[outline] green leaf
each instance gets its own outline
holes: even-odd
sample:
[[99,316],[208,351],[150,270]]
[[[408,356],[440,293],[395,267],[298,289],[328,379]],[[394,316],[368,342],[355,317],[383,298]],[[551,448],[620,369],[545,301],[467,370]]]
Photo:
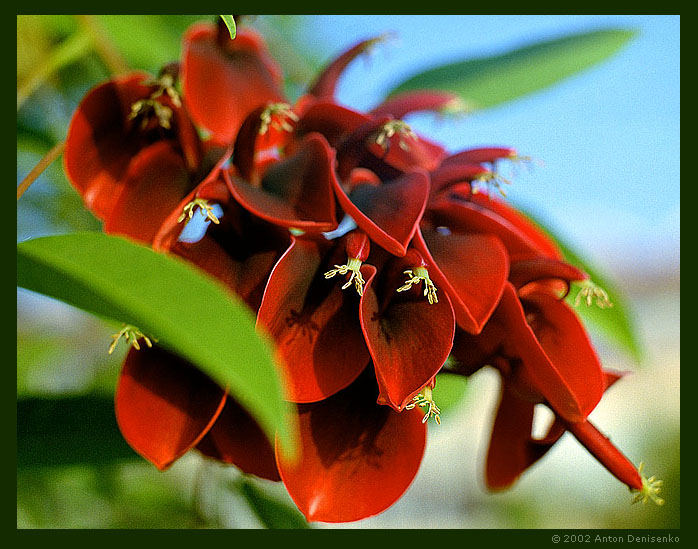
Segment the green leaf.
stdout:
[[565,260],[587,273],[592,281],[606,292],[613,307],[607,308],[601,308],[594,304],[587,306],[584,302],[578,306],[573,305],[580,287],[574,284],[566,300],[589,327],[594,328],[611,343],[626,351],[633,359],[639,363],[643,361],[643,354],[631,310],[622,293],[610,279],[577,252],[529,212],[525,212],[526,216],[554,241],[562,252]]
[[436,403],[441,411],[442,419],[445,420],[444,415],[448,415],[462,403],[466,395],[468,382],[467,377],[462,375],[443,371],[437,375],[433,395]]
[[231,39],[235,39],[236,35],[236,24],[234,19],[232,15],[220,15],[220,16],[226,25],[230,33]]
[[283,502],[268,494],[251,479],[244,477],[234,483],[233,487],[238,489],[247,501],[250,507],[260,521],[266,528],[273,529],[310,529],[311,527],[306,521],[300,512],[289,504]]
[[179,258],[164,255],[120,237],[96,233],[78,233],[39,238],[19,243],[17,249],[17,282],[19,286],[60,300],[106,319],[137,326],[148,336],[156,338],[160,344],[190,361],[228,390],[256,419],[272,440],[276,431],[291,452],[293,443],[288,404],[283,400],[281,383],[274,363],[271,343],[255,331],[255,320],[251,311],[216,280]]
[[31,468],[45,466],[84,464],[104,465],[129,460],[141,459],[130,447],[122,437],[115,420],[113,397],[98,395],[86,395],[57,398],[46,398],[34,397],[17,399],[17,468]]
[[392,90],[390,94],[422,89],[435,89],[454,92],[461,97],[469,110],[475,110],[489,108],[550,86],[561,80],[596,64],[611,56],[635,35],[634,31],[619,29],[602,29],[585,33],[570,35],[554,40],[537,43],[496,56],[477,58],[445,65],[431,69],[411,77]]

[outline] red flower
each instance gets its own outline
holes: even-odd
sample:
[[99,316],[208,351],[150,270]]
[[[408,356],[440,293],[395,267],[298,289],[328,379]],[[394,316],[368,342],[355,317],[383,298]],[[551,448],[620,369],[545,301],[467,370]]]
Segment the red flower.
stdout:
[[[417,473],[426,441],[426,419],[440,414],[432,396],[436,376],[451,354],[465,375],[491,363],[503,377],[502,397],[488,457],[487,480],[494,489],[509,485],[568,429],[629,487],[648,493],[635,469],[586,421],[608,383],[583,327],[561,298],[585,274],[564,262],[554,243],[515,209],[481,191],[501,187],[498,162],[519,159],[513,148],[472,149],[450,155],[440,146],[414,133],[401,117],[420,110],[442,111],[453,107],[454,95],[424,91],[393,97],[366,114],[336,104],[335,87],[344,68],[377,40],[361,42],[330,63],[293,107],[283,101],[281,73],[258,34],[241,28],[232,42],[224,26],[197,24],[186,33],[181,69],[183,107],[165,87],[144,86],[139,75],[110,82],[88,94],[75,115],[66,152],[67,171],[89,208],[105,220],[105,228],[151,243],[155,249],[179,255],[221,280],[257,314],[257,326],[273,336],[289,400],[297,404],[301,456],[295,463],[268,442],[254,420],[234,400],[191,365],[157,347],[128,353],[116,394],[117,417],[125,438],[139,452],[162,470],[191,448],[264,478],[282,481],[307,519],[331,522],[355,521],[383,511],[401,496]],[[532,408],[539,402],[549,406],[558,418],[543,441],[531,439]],[[183,238],[183,227],[198,211],[211,222],[201,237]],[[210,136],[201,143],[187,115]],[[216,166],[201,160],[204,150],[215,151]],[[165,129],[158,112],[177,122]],[[151,114],[135,125],[146,106]],[[411,412],[416,407],[426,408],[426,415]]]

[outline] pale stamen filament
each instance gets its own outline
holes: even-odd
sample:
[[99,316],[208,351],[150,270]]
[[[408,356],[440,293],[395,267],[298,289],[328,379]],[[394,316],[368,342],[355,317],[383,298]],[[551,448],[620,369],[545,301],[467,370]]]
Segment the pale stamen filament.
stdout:
[[325,278],[329,279],[337,275],[344,275],[351,273],[350,277],[342,287],[342,290],[346,289],[354,283],[357,293],[361,296],[363,296],[365,281],[362,276],[360,269],[362,262],[357,258],[349,258],[349,259],[346,265],[335,265],[335,268],[328,271],[324,274]]
[[404,285],[397,289],[397,292],[401,292],[408,291],[414,285],[424,282],[424,290],[423,294],[428,300],[429,304],[434,304],[438,303],[437,293],[437,289],[430,278],[426,267],[421,266],[411,270],[405,270],[404,272],[409,278]]
[[650,500],[657,505],[660,506],[664,505],[665,500],[658,495],[663,484],[663,481],[657,479],[653,476],[646,478],[641,474],[645,463],[640,463],[638,470],[642,480],[642,489],[638,490],[630,490],[636,493],[632,502],[633,503],[641,502],[645,504]]
[[191,220],[197,208],[198,208],[202,216],[211,221],[215,224],[219,224],[220,222],[213,210],[213,208],[206,199],[197,198],[185,205],[181,214],[178,218],[177,222],[180,223],[186,219]]
[[259,135],[264,135],[268,131],[270,127],[288,132],[293,132],[293,127],[288,121],[298,122],[299,118],[291,109],[290,105],[286,103],[276,103],[267,106],[261,114],[261,124],[259,130]]
[[613,304],[605,290],[590,280],[588,280],[581,283],[582,286],[576,296],[574,303],[575,307],[579,307],[583,300],[588,307],[595,303],[601,309],[613,307]]
[[405,410],[410,410],[418,406],[421,408],[426,408],[426,412],[422,419],[422,423],[426,423],[432,415],[436,423],[440,426],[441,422],[440,415],[441,411],[433,399],[433,392],[432,388],[428,386],[424,388],[423,392],[413,398],[411,402],[405,406]]
[[405,151],[409,151],[409,143],[405,140],[408,138],[417,141],[418,137],[408,124],[401,120],[394,119],[385,123],[375,136],[374,140],[383,150],[387,151],[389,144],[389,139],[395,135],[399,135],[399,147]]
[[153,338],[152,339],[147,336],[138,328],[132,325],[124,325],[124,327],[118,332],[112,335],[112,342],[108,350],[108,354],[112,354],[121,338],[123,337],[126,342],[131,344],[136,350],[140,350],[140,345],[137,340],[142,338],[148,347],[152,347],[152,341],[157,342],[157,339]]

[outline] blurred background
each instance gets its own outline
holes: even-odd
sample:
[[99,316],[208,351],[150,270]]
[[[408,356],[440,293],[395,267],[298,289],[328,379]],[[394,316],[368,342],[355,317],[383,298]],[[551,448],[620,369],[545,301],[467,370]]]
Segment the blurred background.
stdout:
[[[664,507],[630,505],[631,495],[568,434],[509,491],[499,494],[487,494],[482,481],[483,461],[497,397],[497,376],[485,370],[471,377],[462,399],[445,409],[440,426],[430,426],[428,447],[420,473],[404,497],[383,514],[343,528],[678,528],[680,499],[680,319],[680,190],[679,186],[680,16],[381,16],[262,16],[238,21],[258,28],[285,71],[289,98],[297,98],[319,68],[357,41],[392,31],[395,37],[349,67],[339,86],[339,101],[362,111],[378,104],[392,88],[412,75],[438,65],[478,57],[489,56],[572,33],[611,27],[637,31],[634,37],[610,59],[548,88],[492,108],[457,117],[416,115],[408,120],[414,129],[454,151],[481,145],[509,145],[539,161],[513,175],[507,199],[535,215],[621,290],[642,351],[640,358],[615,346],[600,333],[591,332],[606,368],[632,372],[608,392],[590,418],[635,464],[644,461],[647,473],[663,479]],[[222,528],[304,527],[282,486],[251,479],[190,453],[163,474],[139,458],[116,436],[111,397],[125,347],[106,353],[114,327],[61,303],[17,289],[17,380],[18,414],[17,520],[18,528]],[[64,139],[71,114],[89,88],[109,77],[115,62],[156,73],[161,65],[179,57],[181,34],[192,21],[216,16],[106,16],[92,17],[19,15],[17,21],[17,184],[53,146]],[[100,229],[100,224],[83,207],[56,160],[17,202],[17,242],[41,235]]]

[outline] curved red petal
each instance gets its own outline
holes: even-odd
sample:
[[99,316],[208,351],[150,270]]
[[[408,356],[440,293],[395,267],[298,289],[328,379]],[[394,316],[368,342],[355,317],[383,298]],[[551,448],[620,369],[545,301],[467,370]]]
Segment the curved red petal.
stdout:
[[243,472],[274,481],[279,481],[280,478],[276,464],[274,451],[271,442],[253,418],[236,402],[230,396],[216,421],[196,447],[201,453],[216,460],[235,465]]
[[125,235],[148,244],[152,242],[166,218],[175,209],[191,187],[189,176],[183,158],[176,151],[172,142],[157,142],[141,151],[130,163],[129,168],[122,181],[122,191],[117,202],[105,220],[104,232]]
[[343,391],[321,402],[298,406],[300,438],[300,458],[295,463],[284,459],[277,444],[277,459],[281,476],[291,497],[308,520],[333,523],[357,521],[380,513],[397,501],[410,485],[418,471],[426,443],[426,425],[421,422],[422,414],[410,412],[397,413],[389,407],[376,404],[375,380],[370,376],[363,377]]
[[258,314],[257,326],[265,329],[275,340],[280,361],[283,365],[287,399],[296,402],[314,402],[327,397],[346,387],[358,377],[370,360],[359,321],[359,297],[353,288],[341,290],[342,280],[326,279],[322,273],[346,261],[343,249],[331,252],[329,242],[294,239],[290,247],[276,265],[269,279]]
[[441,287],[449,295],[460,327],[471,333],[479,333],[497,306],[504,288],[509,270],[509,260],[504,246],[497,237],[490,235],[468,234],[442,234],[438,231],[425,228],[415,238],[415,247],[425,258],[430,265],[430,275],[437,287]]
[[[512,285],[507,283],[495,315],[508,332],[507,342],[508,354],[514,354],[522,359],[522,367],[514,371],[518,378],[512,381],[520,385],[524,391],[531,390],[536,391],[546,399],[552,409],[563,418],[569,421],[581,421],[591,412],[600,399],[603,389],[603,378],[600,366],[583,328],[572,312],[561,302],[549,296],[541,296],[545,301],[545,312],[539,306],[533,310],[523,308]],[[533,328],[528,323],[527,318],[536,324]]]
[[189,363],[160,348],[143,347],[139,350],[132,349],[127,355],[117,386],[115,397],[115,409],[117,422],[125,439],[136,451],[163,471],[177,459],[198,443],[211,427],[222,410],[226,399],[225,392],[210,379]]
[[347,197],[338,180],[333,181],[337,199],[344,210],[373,241],[394,255],[405,256],[407,248],[415,233],[426,206],[429,190],[428,176],[420,171],[414,171],[388,183],[378,186],[370,184],[361,185],[355,188],[351,195]]
[[184,39],[181,73],[185,104],[195,122],[210,131],[216,140],[231,144],[246,116],[257,107],[266,103],[284,101],[280,86],[280,71],[274,60],[269,56],[260,37],[251,29],[239,29],[234,40],[226,39],[224,43],[219,43],[219,32],[215,24],[197,23],[188,30]]
[[[380,399],[400,412],[415,393],[421,390],[439,371],[448,357],[452,347],[455,330],[455,317],[447,295],[441,295],[437,303],[431,304],[418,291],[397,293],[396,289],[404,279],[387,276],[376,282],[376,269],[372,267],[367,273],[365,290],[361,300],[361,325],[374,363],[376,376],[380,390]],[[380,300],[378,294],[390,296]]]
[[[459,200],[440,200],[438,204],[430,205],[428,212],[435,226],[443,226],[454,232],[488,234],[496,235],[505,246],[512,262],[545,256],[561,260],[561,255],[556,250],[554,254],[548,242],[535,237],[528,231],[523,230],[518,226],[485,205],[471,201]],[[496,203],[495,199],[491,199],[492,203]]]
[[436,90],[418,90],[420,91],[407,92],[401,93],[389,98],[371,111],[372,116],[392,116],[393,118],[400,119],[411,113],[423,111],[432,111],[440,113],[459,100],[457,95],[449,92]]
[[510,269],[509,280],[515,287],[519,289],[532,282],[544,280],[552,280],[557,279],[569,283],[572,281],[584,280],[589,277],[582,271],[570,264],[562,261],[545,257],[540,257],[536,258],[512,262]]
[[334,171],[334,153],[324,138],[317,133],[306,136],[303,143],[294,155],[269,167],[262,178],[261,187],[254,186],[237,176],[224,172],[225,179],[231,193],[242,206],[255,215],[271,223],[285,227],[299,229],[309,232],[324,232],[333,230],[337,226],[333,185],[338,185]]
[[130,124],[128,120],[132,104],[148,95],[150,89],[141,83],[150,77],[144,72],[135,72],[121,78],[108,81],[90,90],[80,103],[72,118],[68,131],[64,153],[64,166],[68,178],[82,196],[87,207],[101,220],[108,216],[123,188],[123,178],[131,158],[142,146],[141,139],[128,139]]
[[489,489],[494,490],[499,490],[507,488],[513,484],[530,464],[529,447],[530,435],[533,423],[534,409],[534,404],[519,398],[515,395],[503,384],[500,401],[494,423],[487,455],[486,468],[486,482]]
[[335,94],[336,85],[340,77],[348,65],[358,56],[365,52],[375,44],[385,39],[385,36],[379,36],[358,43],[343,53],[327,65],[308,89],[309,94],[316,97],[333,99]]
[[573,394],[584,417],[593,410],[603,394],[605,386],[605,377],[599,360],[584,327],[574,312],[562,301],[544,293],[527,294],[523,301],[524,309],[528,315],[534,315],[532,326],[538,341],[559,374],[563,378]]

